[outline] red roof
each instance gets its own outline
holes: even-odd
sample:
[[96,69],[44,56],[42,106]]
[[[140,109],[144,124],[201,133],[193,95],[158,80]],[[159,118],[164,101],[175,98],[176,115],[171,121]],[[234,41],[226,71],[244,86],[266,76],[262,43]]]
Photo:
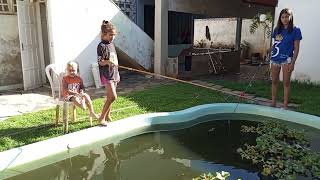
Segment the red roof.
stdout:
[[255,4],[266,6],[269,6],[276,7],[278,3],[278,0],[242,0],[246,3]]

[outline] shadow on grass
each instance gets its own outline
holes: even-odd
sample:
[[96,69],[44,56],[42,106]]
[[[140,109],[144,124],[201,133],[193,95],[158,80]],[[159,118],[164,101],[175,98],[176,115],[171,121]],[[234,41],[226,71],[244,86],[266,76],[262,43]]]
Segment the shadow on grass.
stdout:
[[[145,91],[137,92],[124,96],[128,98],[136,103],[141,107],[151,112],[169,112],[181,110],[195,106],[204,104],[217,103],[226,103],[226,96],[221,93],[211,90],[207,89],[186,84],[180,84],[159,86]],[[227,102],[237,102],[237,98],[229,97]]]
[[[303,82],[291,81],[291,94],[289,98],[289,103],[294,103],[299,105],[299,107],[294,109],[297,111],[314,115],[320,116],[320,93],[319,88],[320,90],[320,85],[315,84],[308,82]],[[251,87],[249,87],[247,92],[256,96],[271,99],[271,84],[263,81],[254,81]],[[211,80],[207,80],[210,82],[221,85],[227,88],[240,91],[245,90],[249,83],[239,82],[234,82],[223,80],[217,80],[213,81]],[[283,84],[280,82],[278,92],[278,101],[283,101]]]

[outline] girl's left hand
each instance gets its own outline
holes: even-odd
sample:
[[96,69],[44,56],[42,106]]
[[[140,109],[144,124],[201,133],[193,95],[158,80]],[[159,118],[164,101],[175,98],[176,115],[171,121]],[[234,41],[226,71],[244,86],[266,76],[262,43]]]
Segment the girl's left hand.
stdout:
[[289,73],[292,73],[294,69],[294,65],[296,65],[294,63],[290,63],[289,66]]

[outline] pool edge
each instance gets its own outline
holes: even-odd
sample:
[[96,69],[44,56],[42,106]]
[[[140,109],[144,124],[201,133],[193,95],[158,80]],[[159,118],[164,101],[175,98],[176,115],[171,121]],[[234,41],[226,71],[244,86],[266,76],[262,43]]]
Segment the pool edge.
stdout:
[[[2,177],[7,178],[19,174],[14,171],[29,171],[36,168],[31,166],[20,168],[18,168],[24,165],[41,159],[61,153],[67,153],[72,156],[76,152],[72,150],[79,147],[86,146],[107,139],[124,139],[128,136],[132,136],[148,132],[150,132],[150,127],[158,125],[164,125],[169,126],[173,124],[182,124],[206,115],[223,114],[241,114],[258,115],[285,120],[286,121],[297,123],[320,129],[320,117],[307,114],[263,106],[248,104],[239,104],[238,106],[234,103],[218,103],[216,104],[209,104],[201,105],[175,112],[170,112],[154,113],[139,115],[123,119],[112,123],[107,127],[94,127],[54,138],[12,149],[0,153],[0,180]],[[47,163],[43,162],[42,166]],[[236,112],[234,111],[237,106]],[[192,122],[195,124],[198,122]]]

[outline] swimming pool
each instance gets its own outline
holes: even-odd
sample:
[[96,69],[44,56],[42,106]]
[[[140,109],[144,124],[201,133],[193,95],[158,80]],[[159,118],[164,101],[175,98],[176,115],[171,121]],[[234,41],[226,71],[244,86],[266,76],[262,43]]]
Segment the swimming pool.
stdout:
[[[170,131],[188,128],[195,125],[209,121],[222,120],[236,120],[259,121],[272,118],[291,122],[313,127],[320,130],[320,117],[279,109],[261,106],[246,104],[239,104],[235,112],[234,111],[237,104],[229,103],[225,104],[210,104],[198,106],[181,111],[168,113],[155,113],[136,116],[112,123],[107,127],[96,127],[69,134],[63,136],[17,148],[0,153],[0,178],[6,178],[14,176],[34,170],[75,157],[82,154],[87,154],[92,150],[142,134],[153,132],[166,131]],[[210,116],[209,119],[204,117]]]

